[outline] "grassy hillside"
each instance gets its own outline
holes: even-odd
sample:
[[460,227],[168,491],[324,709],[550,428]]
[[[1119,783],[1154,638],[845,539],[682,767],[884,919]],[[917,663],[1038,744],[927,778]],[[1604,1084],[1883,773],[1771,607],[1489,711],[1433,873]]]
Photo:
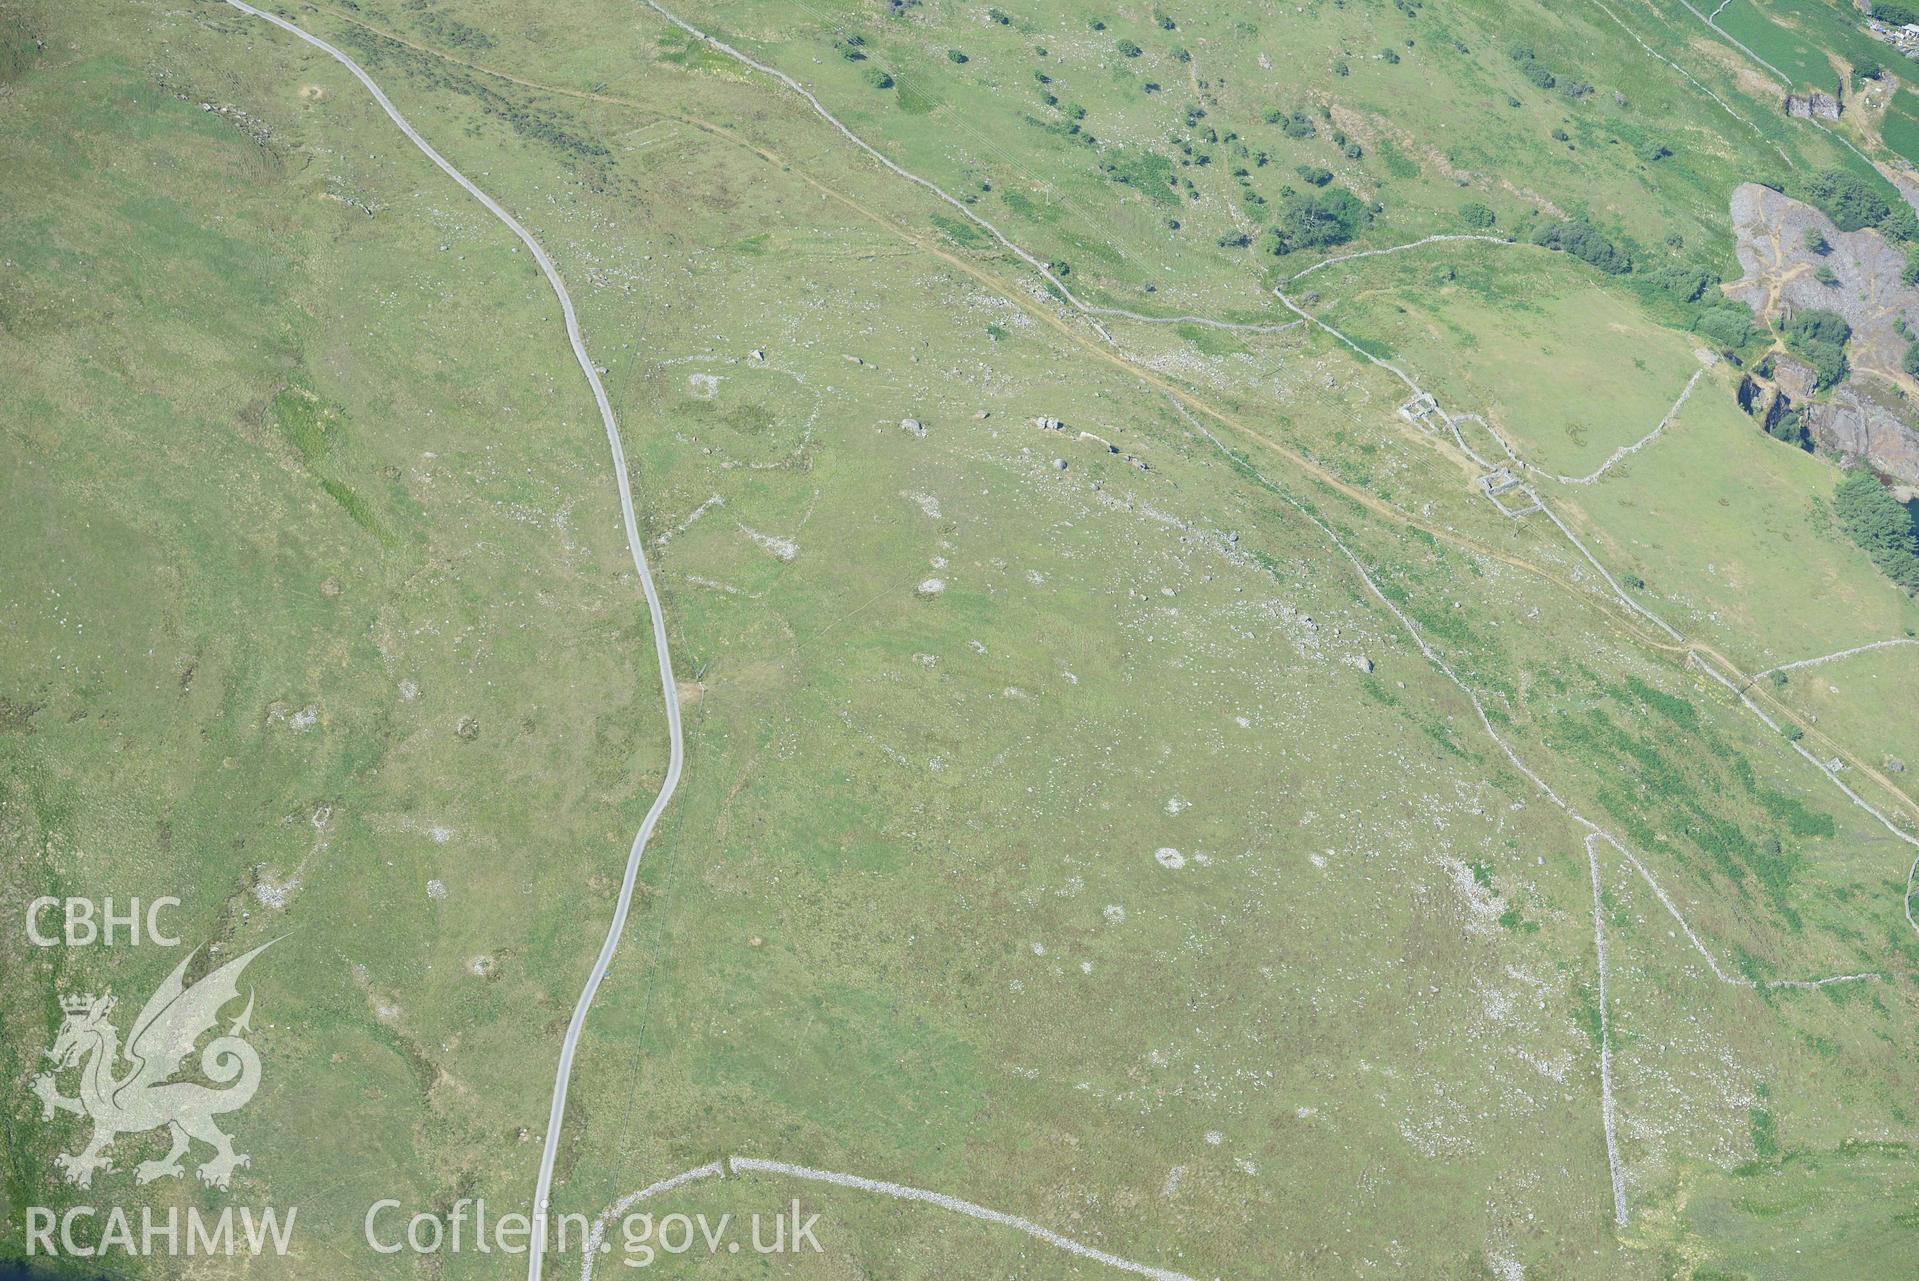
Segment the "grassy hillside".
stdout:
[[[1769,87],[1681,8],[1335,2],[1279,10],[723,4],[680,15],[800,80],[861,139],[961,200],[1088,300],[1146,317],[1088,316],[951,204],[873,161],[794,94],[634,4],[360,3],[303,7],[300,23],[353,53],[437,148],[529,224],[566,276],[619,418],[687,712],[687,778],[645,860],[633,918],[580,1046],[554,1204],[577,1213],[726,1154],[770,1158],[944,1191],[1152,1266],[1208,1276],[1829,1276],[1910,1253],[1915,1022],[1905,846],[1715,681],[1914,628],[1915,608],[1828,526],[1833,465],[1763,437],[1679,309],[1569,256],[1528,245],[1445,242],[1329,267],[1285,287],[1316,324],[1271,332],[1203,325],[1293,321],[1268,290],[1331,253],[1585,218],[1645,270],[1729,264],[1726,194],[1758,174],[1843,162],[1833,137],[1779,115]],[[286,936],[256,967],[264,1093],[233,1127],[254,1158],[234,1197],[302,1207],[299,1258],[208,1264],[206,1274],[497,1276],[498,1256],[390,1260],[364,1247],[366,1205],[527,1207],[561,1036],[666,757],[660,695],[596,415],[530,255],[405,142],[345,69],[255,19],[200,1],[37,11],[14,26],[0,139],[0,315],[6,544],[36,549],[7,579],[0,651],[4,874],[13,893],[181,894],[186,936],[231,948]],[[869,1193],[754,1175],[676,1190],[657,1211],[820,1213],[825,1254],[781,1263],[792,1276],[1110,1275],[1026,1234]],[[1815,698],[1810,675],[1751,693],[1909,830],[1905,783],[1864,771],[1903,746],[1893,697],[1917,650],[1884,650]],[[1545,513],[1501,515],[1462,450],[1394,414],[1410,392],[1385,359],[1458,414],[1481,414],[1542,471],[1584,474],[1648,433],[1699,375],[1667,434],[1589,487],[1532,483],[1624,586],[1624,601]],[[25,1082],[70,990],[151,991],[167,954],[35,950],[7,935],[7,1077]],[[50,1162],[83,1138],[78,1120],[44,1126],[23,1087],[8,1112],[4,1258],[22,1252],[17,1206],[73,1201]],[[1287,202],[1342,189],[1373,212],[1348,245],[1271,252]],[[132,1138],[107,1192],[126,1205],[225,1201],[188,1183],[131,1184]],[[1627,1221],[1617,1224],[1601,1092],[1603,1046]],[[765,1259],[719,1254],[701,1276],[765,1276]]]

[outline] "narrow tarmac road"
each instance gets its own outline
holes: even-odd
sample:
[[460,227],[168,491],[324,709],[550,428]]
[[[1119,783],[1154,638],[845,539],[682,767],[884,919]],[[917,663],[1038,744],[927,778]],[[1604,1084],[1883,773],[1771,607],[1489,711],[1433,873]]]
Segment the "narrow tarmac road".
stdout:
[[552,260],[526,228],[443,157],[406,120],[371,77],[341,50],[285,19],[238,0],[226,0],[233,8],[287,31],[338,61],[366,88],[396,126],[428,159],[487,209],[525,245],[545,275],[559,303],[571,349],[594,395],[610,450],[627,543],[649,610],[670,739],[669,761],[663,784],[632,841],[614,914],[594,964],[575,1005],[561,1049],[534,1198],[534,1230],[528,1256],[528,1281],[540,1280],[554,1166],[578,1041],[595,994],[611,963],[628,916],[644,850],[681,779],[684,762],[682,720],[663,612],[642,544],[617,422],[607,395],[585,345],[573,303]]

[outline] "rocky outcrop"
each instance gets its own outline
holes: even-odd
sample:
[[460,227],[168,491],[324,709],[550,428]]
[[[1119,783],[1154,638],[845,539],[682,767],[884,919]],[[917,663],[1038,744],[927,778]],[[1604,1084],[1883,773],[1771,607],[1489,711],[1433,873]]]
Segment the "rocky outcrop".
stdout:
[[[1807,420],[1817,447],[1850,462],[1863,460],[1884,475],[1910,486],[1919,486],[1919,431],[1903,422],[1890,403],[1892,396],[1871,385],[1849,383],[1837,389],[1827,401],[1809,406]],[[1911,416],[1910,406],[1899,405],[1899,412]]]
[[[1855,376],[1823,400],[1815,401],[1813,372],[1801,362],[1782,355],[1773,358],[1772,389],[1755,380],[1751,392],[1742,391],[1742,405],[1770,429],[1789,408],[1801,410],[1817,447],[1848,459],[1861,460],[1903,483],[1919,485],[1919,409],[1898,391],[1912,381],[1902,368],[1908,341],[1895,325],[1919,333],[1919,290],[1904,284],[1905,250],[1871,229],[1842,233],[1820,210],[1756,183],[1737,188],[1730,204],[1742,279],[1723,288],[1728,297],[1747,303],[1761,319],[1775,321],[1798,310],[1820,308],[1841,314],[1854,331],[1847,354]],[[1808,241],[1826,246],[1822,253],[1808,246]],[[1836,283],[1821,283],[1821,271]]]
[[1773,359],[1773,378],[1782,399],[1789,402],[1786,407],[1800,406],[1810,402],[1817,387],[1817,372],[1809,365],[1793,357],[1781,355]]
[[1837,97],[1818,91],[1813,91],[1804,95],[1787,95],[1783,104],[1785,112],[1788,116],[1799,118],[1838,121],[1843,111],[1843,105]]

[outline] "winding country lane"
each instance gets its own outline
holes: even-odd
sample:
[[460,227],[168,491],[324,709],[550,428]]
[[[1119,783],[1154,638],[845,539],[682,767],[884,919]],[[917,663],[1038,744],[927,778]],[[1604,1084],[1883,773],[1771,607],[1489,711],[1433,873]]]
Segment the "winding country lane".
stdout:
[[528,1258],[528,1278],[539,1281],[553,1174],[577,1043],[595,995],[611,963],[628,916],[644,850],[681,779],[684,762],[682,720],[663,612],[638,531],[627,466],[616,420],[606,392],[587,351],[572,300],[551,258],[526,228],[443,157],[406,120],[367,72],[339,49],[285,19],[238,0],[226,0],[235,9],[287,31],[335,59],[358,79],[408,140],[516,235],[532,254],[558,299],[571,349],[593,393],[609,444],[627,544],[649,611],[670,740],[669,762],[663,783],[632,841],[615,910],[598,954],[575,1005],[561,1047],[534,1199],[534,1228]]

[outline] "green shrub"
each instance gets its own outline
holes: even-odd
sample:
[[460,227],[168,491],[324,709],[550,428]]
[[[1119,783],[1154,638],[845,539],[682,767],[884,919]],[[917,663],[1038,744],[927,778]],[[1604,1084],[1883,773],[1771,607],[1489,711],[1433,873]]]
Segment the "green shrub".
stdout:
[[1719,282],[1717,275],[1688,264],[1674,264],[1654,270],[1645,277],[1648,282],[1678,302],[1693,303],[1702,297],[1708,289]]
[[[1841,170],[1822,170],[1802,180],[1793,194],[1820,209],[1843,231],[1856,231],[1866,227],[1880,227],[1894,218],[1892,206],[1874,185],[1860,176]],[[1910,234],[1898,238],[1911,239]]]
[[1313,119],[1305,113],[1296,111],[1289,114],[1276,109],[1267,111],[1265,117],[1268,124],[1278,124],[1285,135],[1295,139],[1305,139],[1315,137],[1318,131],[1317,126]]
[[1496,215],[1490,207],[1480,202],[1470,201],[1462,204],[1459,209],[1460,218],[1469,226],[1480,229],[1490,228],[1496,223]]
[[1624,274],[1632,270],[1631,260],[1587,222],[1575,220],[1543,225],[1534,236],[1534,243],[1554,250],[1568,253],[1609,274]]
[[1371,222],[1371,211],[1357,196],[1342,187],[1309,194],[1297,194],[1286,199],[1281,208],[1274,229],[1273,253],[1283,255],[1305,248],[1334,246],[1349,241]]
[[1807,452],[1812,452],[1813,442],[1802,411],[1795,409],[1779,414],[1766,428],[1767,434],[1773,438]]
[[1801,311],[1793,315],[1783,327],[1787,348],[1814,368],[1820,391],[1833,386],[1845,378],[1848,368],[1845,356],[1845,345],[1851,335],[1850,325],[1838,314],[1828,310],[1815,308]]
[[1750,311],[1736,304],[1728,304],[1703,310],[1693,323],[1694,330],[1726,349],[1738,349],[1750,342],[1755,334]]
[[1888,578],[1909,592],[1919,592],[1919,535],[1912,512],[1892,496],[1872,472],[1862,469],[1847,474],[1836,487],[1833,507],[1840,527]]

